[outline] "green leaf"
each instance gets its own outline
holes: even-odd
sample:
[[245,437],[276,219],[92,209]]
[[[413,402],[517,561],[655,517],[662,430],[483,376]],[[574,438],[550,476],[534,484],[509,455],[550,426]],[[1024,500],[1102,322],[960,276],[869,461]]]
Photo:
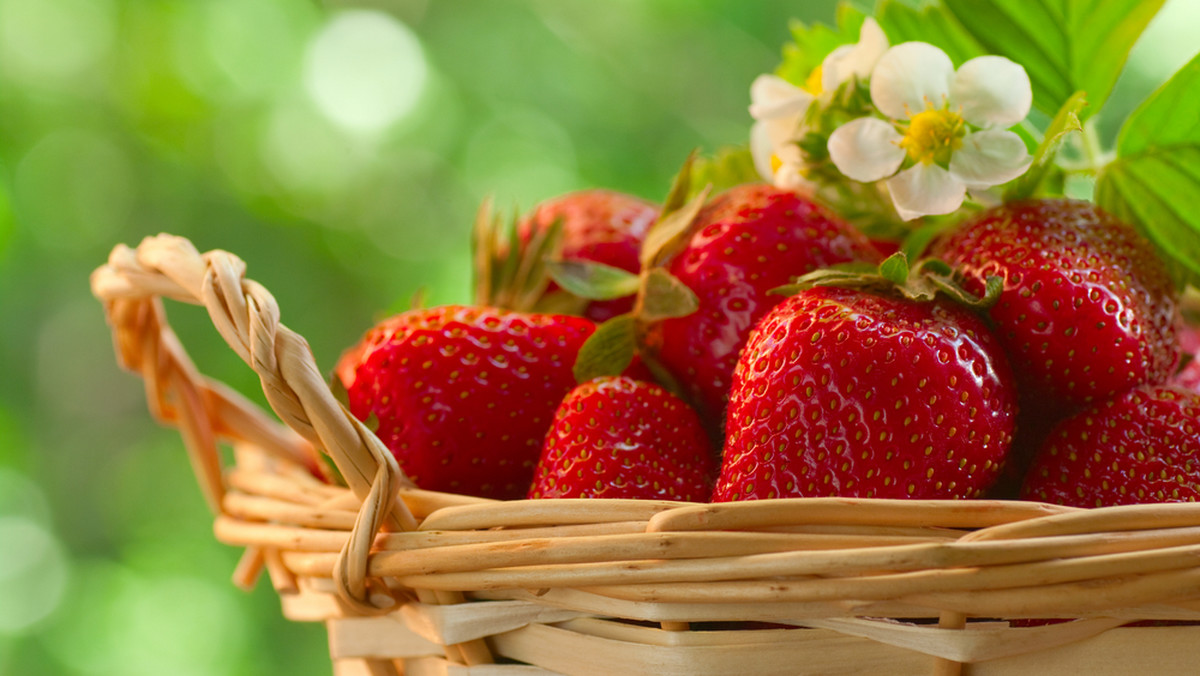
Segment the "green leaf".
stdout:
[[349,395],[346,387],[342,381],[339,375],[335,373],[331,375],[327,382],[331,392],[335,400],[343,406],[346,410],[350,409]]
[[921,261],[916,271],[916,275],[922,281],[922,289],[931,301],[939,292],[956,303],[977,310],[986,310],[996,303],[1003,288],[1004,281],[1002,277],[994,275],[988,276],[985,281],[985,288],[983,296],[976,296],[966,290],[960,283],[953,268],[947,262],[934,258],[929,258]]
[[761,179],[754,164],[753,158],[747,146],[720,148],[715,155],[698,158],[692,168],[690,181],[692,190],[687,197],[691,198],[705,186],[711,186],[712,192],[717,193],[742,184],[760,181]]
[[688,233],[691,225],[706,202],[710,191],[710,187],[706,187],[687,203],[663,217],[650,228],[643,242],[640,254],[640,262],[643,270],[648,270],[656,266],[673,254]]
[[838,9],[836,29],[823,24],[809,24],[796,20],[792,21],[789,26],[793,41],[783,47],[783,61],[776,71],[777,75],[797,86],[804,87],[813,71],[820,66],[827,55],[840,45],[857,42],[860,29],[867,14],[846,3],[842,3]]
[[881,263],[878,269],[879,274],[885,279],[901,287],[907,283],[909,274],[909,265],[907,255],[902,251],[898,251],[890,256]]
[[476,303],[487,303],[493,296],[497,276],[496,268],[501,264],[497,253],[500,246],[502,227],[502,220],[494,214],[492,197],[488,196],[481,203],[476,215],[471,241],[475,287],[474,298]]
[[546,269],[546,262],[560,251],[565,227],[564,219],[557,218],[548,226],[534,229],[529,241],[522,246],[519,241],[519,236],[517,223],[519,216],[514,214],[511,230],[513,234],[509,257],[518,259],[518,264],[511,277],[501,280],[501,297],[504,301],[503,307],[520,311],[524,311],[532,307],[548,288],[550,279]]
[[1200,142],[1200,55],[1196,55],[1128,117],[1118,136],[1117,151],[1120,156],[1129,156],[1147,151],[1155,152],[1174,145],[1194,145]]
[[602,323],[580,348],[573,370],[577,383],[584,383],[597,377],[620,374],[631,364],[636,351],[637,340],[636,331],[636,320],[631,312],[613,318]]
[[1085,92],[1080,91],[1071,96],[1055,116],[1047,130],[1043,139],[1035,151],[1030,168],[1007,190],[1004,197],[1005,201],[1011,201],[1032,197],[1043,183],[1054,164],[1055,157],[1060,146],[1066,135],[1072,132],[1082,132],[1082,125],[1080,121],[1080,113],[1087,104]]
[[681,168],[673,179],[672,184],[663,203],[659,219],[661,221],[683,206],[687,201],[691,192],[691,182],[693,174],[693,167],[699,155],[699,150],[693,149],[685,160]]
[[1076,92],[1084,91],[1092,105],[1083,111],[1085,116],[1099,109],[1110,93],[1133,45],[1166,0],[944,0],[946,7],[988,52],[1002,55],[1024,66],[1031,80],[1035,107],[1051,116]]
[[579,297],[595,300],[608,300],[632,295],[637,293],[640,287],[640,276],[622,269],[592,261],[548,261],[546,265],[549,276],[563,288]]
[[687,396],[684,389],[679,382],[669,370],[653,355],[643,352],[640,356],[642,362],[650,373],[655,382],[676,396],[685,400]]
[[637,314],[640,321],[651,322],[690,315],[698,309],[699,303],[695,293],[681,281],[662,268],[653,268],[646,274],[645,287]]
[[851,288],[862,288],[870,286],[885,287],[892,285],[879,274],[879,266],[860,261],[844,262],[825,268],[821,268],[794,278],[791,283],[770,289],[768,293],[774,295],[792,295],[817,286],[837,286]]
[[1200,194],[1200,142],[1145,152],[1119,159],[1105,167],[1096,184],[1096,203],[1117,217],[1134,224],[1164,254],[1183,267],[1192,279],[1200,277],[1200,212],[1197,208],[1196,196]]
[[906,254],[911,261],[920,259],[933,240],[943,232],[955,225],[959,221],[945,218],[939,219],[929,219],[923,224],[911,230],[904,238],[899,249]]
[[830,286],[862,290],[886,294],[896,294],[916,302],[931,302],[941,293],[960,304],[975,308],[987,308],[998,298],[1000,278],[989,277],[984,299],[974,296],[961,287],[955,278],[953,269],[942,260],[933,258],[921,259],[911,266],[904,252],[900,251],[888,257],[877,267],[861,262],[842,264],[814,271],[797,278],[790,284],[770,290],[771,294],[789,295],[818,286]]
[[1102,169],[1097,181],[1095,199],[1098,204],[1116,216],[1135,224],[1165,255],[1174,260],[1192,279],[1200,277],[1200,210],[1196,206],[1196,197],[1200,193],[1200,55],[1198,55],[1141,105],[1126,121],[1118,137],[1118,158]]
[[535,313],[573,315],[582,315],[589,304],[588,299],[581,298],[562,289],[558,289],[542,295],[530,310]]
[[944,5],[928,4],[916,7],[902,0],[881,0],[875,11],[876,18],[892,45],[910,41],[919,41],[933,44],[947,53],[955,64],[960,64],[972,58],[985,54],[985,50]]

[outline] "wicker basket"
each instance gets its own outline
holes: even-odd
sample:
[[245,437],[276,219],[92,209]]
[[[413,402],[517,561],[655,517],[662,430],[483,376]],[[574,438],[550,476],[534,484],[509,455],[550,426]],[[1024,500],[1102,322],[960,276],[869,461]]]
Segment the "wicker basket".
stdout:
[[[214,518],[217,539],[245,550],[234,581],[249,587],[265,567],[289,619],[326,622],[336,674],[572,675],[837,674],[1194,674],[1200,666],[1200,611],[1200,504],[1175,504],[1084,510],[1021,502],[792,499],[714,505],[610,500],[496,501],[418,490],[402,475],[388,450],[335,400],[303,339],[279,323],[278,305],[268,292],[246,277],[243,261],[223,251],[199,254],[187,240],[159,235],[132,249],[119,245],[91,282],[106,308],[121,365],[142,375],[150,408],[159,420],[179,428]],[[198,373],[164,319],[162,297],[204,305],[223,338],[255,370],[282,425],[244,398]],[[320,481],[321,453],[331,458],[348,486]],[[1016,618],[1071,618],[1068,622],[1012,626]],[[223,468],[217,442],[232,443],[234,464]]]

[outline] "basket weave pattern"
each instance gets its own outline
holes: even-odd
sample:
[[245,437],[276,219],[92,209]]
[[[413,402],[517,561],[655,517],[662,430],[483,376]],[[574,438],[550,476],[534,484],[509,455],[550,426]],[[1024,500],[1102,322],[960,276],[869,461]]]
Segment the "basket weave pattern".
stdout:
[[[92,278],[93,292],[104,302],[121,366],[141,374],[154,417],[179,429],[223,543],[246,548],[234,580],[249,587],[265,568],[291,620],[326,622],[337,674],[847,674],[1193,673],[1200,660],[1200,626],[1122,626],[1138,620],[1200,620],[1200,504],[1168,504],[1085,510],[1024,502],[791,499],[713,505],[621,500],[496,501],[420,490],[405,478],[389,451],[333,397],[304,339],[280,323],[278,304],[268,291],[245,277],[245,263],[225,251],[201,253],[180,237],[158,236],[133,249],[119,245]],[[203,305],[226,343],[259,375],[267,400],[282,424],[240,395],[198,373],[165,319],[161,298]],[[1076,618],[1072,622],[1013,628],[1007,619]],[[347,486],[320,480],[325,456],[333,461]],[[234,445],[233,466],[222,467],[217,443]]]

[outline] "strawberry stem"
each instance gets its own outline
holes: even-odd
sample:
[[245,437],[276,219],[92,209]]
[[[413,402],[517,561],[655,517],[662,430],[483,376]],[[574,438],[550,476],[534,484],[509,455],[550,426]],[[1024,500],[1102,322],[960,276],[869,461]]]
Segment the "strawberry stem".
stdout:
[[987,277],[984,296],[974,296],[957,282],[954,269],[942,260],[931,258],[922,259],[910,267],[907,255],[901,250],[886,258],[877,268],[860,262],[838,265],[809,273],[795,279],[793,283],[772,289],[770,293],[780,295],[790,295],[818,286],[833,286],[859,289],[887,294],[897,294],[917,302],[931,302],[941,293],[960,305],[980,310],[990,307],[996,302],[1003,287],[1003,279],[997,276]]

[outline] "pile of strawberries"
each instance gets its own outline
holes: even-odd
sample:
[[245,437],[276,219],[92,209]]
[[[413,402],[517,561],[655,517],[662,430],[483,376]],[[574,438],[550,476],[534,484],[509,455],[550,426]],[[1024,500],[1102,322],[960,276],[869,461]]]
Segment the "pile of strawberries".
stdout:
[[[410,478],[423,488],[504,499],[582,497],[707,501],[824,496],[915,498],[1011,497],[1087,506],[1200,498],[1200,372],[1188,364],[1200,338],[1186,322],[1177,284],[1149,241],[1089,202],[1064,199],[1019,201],[981,211],[940,233],[912,263],[892,243],[872,241],[832,211],[800,194],[759,183],[658,206],[623,194],[597,190],[568,194],[541,206],[515,226],[501,256],[482,255],[491,288],[521,278],[523,307],[496,307],[491,297],[470,305],[410,310],[380,323],[344,355],[336,370],[353,414],[371,424]],[[578,282],[528,282],[547,253]],[[590,281],[605,289],[586,300],[567,297]]]

